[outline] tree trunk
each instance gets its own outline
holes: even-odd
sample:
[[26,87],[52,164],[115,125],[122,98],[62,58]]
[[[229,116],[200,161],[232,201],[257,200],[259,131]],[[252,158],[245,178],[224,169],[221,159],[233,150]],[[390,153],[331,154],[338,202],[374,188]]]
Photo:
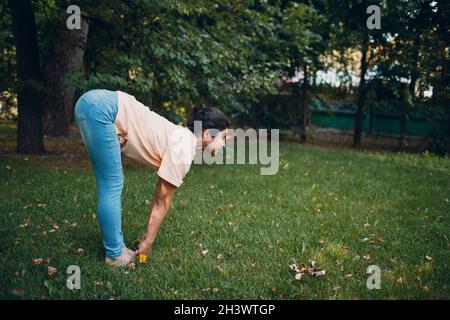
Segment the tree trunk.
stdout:
[[305,143],[307,139],[307,129],[309,118],[309,111],[307,95],[308,95],[308,81],[309,81],[307,64],[304,64],[303,69],[304,77],[302,87],[302,117],[300,127],[300,141],[301,143]]
[[13,31],[16,48],[17,72],[18,86],[17,90],[18,98],[18,118],[17,141],[17,153],[37,154],[45,152],[43,141],[42,122],[41,92],[42,88],[42,82],[39,63],[39,51],[36,26],[33,5],[31,0],[10,0],[9,5],[11,13]]
[[61,14],[58,20],[59,32],[56,37],[50,61],[44,66],[44,73],[46,88],[44,100],[44,112],[43,116],[44,130],[45,134],[52,136],[68,136],[71,122],[72,122],[75,89],[65,83],[64,76],[71,71],[80,70],[83,65],[83,59],[89,26],[85,19],[81,18],[81,30],[69,30],[66,26],[66,14]]
[[366,93],[366,84],[365,77],[367,70],[367,64],[368,42],[368,35],[367,32],[364,36],[362,48],[361,53],[362,53],[361,62],[361,69],[360,82],[358,92],[357,109],[355,115],[355,123],[354,132],[353,147],[355,148],[359,147],[361,143],[362,127],[362,117],[365,103]]

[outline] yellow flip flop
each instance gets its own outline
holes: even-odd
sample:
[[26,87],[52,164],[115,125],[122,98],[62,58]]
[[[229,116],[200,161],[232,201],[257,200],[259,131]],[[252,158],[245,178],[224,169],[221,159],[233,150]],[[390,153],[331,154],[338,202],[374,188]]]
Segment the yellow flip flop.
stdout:
[[143,254],[139,254],[139,262],[142,263],[147,263],[148,258],[149,257]]

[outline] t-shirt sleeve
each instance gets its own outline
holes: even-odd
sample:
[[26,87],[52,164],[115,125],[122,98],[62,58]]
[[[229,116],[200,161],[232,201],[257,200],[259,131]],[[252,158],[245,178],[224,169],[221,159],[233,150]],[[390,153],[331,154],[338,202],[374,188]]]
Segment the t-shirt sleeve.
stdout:
[[159,177],[160,177],[178,188],[182,184],[185,176],[189,170],[191,166],[193,158],[193,153],[191,145],[192,144],[184,142],[185,143],[179,143],[174,145],[170,145],[167,149],[162,159],[162,161],[157,173]]

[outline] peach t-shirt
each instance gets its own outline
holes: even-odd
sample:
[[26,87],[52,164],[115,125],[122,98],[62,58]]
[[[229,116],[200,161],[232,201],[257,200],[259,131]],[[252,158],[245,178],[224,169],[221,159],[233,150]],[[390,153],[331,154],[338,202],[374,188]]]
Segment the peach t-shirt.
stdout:
[[153,111],[135,99],[135,97],[123,92],[118,91],[118,112],[114,123],[116,131],[121,144],[121,150],[123,154],[138,161],[148,165],[157,170],[158,176],[177,187],[183,183],[183,179],[189,170],[195,155],[195,148],[196,142],[195,135],[187,128],[173,123]]

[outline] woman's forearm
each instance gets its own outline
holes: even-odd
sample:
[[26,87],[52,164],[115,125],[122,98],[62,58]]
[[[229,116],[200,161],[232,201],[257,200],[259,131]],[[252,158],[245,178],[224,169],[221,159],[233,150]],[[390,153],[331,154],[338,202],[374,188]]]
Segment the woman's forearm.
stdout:
[[154,201],[152,208],[150,216],[148,221],[147,232],[146,240],[153,244],[156,238],[158,232],[167,214],[169,207],[169,205],[163,204],[158,204]]

